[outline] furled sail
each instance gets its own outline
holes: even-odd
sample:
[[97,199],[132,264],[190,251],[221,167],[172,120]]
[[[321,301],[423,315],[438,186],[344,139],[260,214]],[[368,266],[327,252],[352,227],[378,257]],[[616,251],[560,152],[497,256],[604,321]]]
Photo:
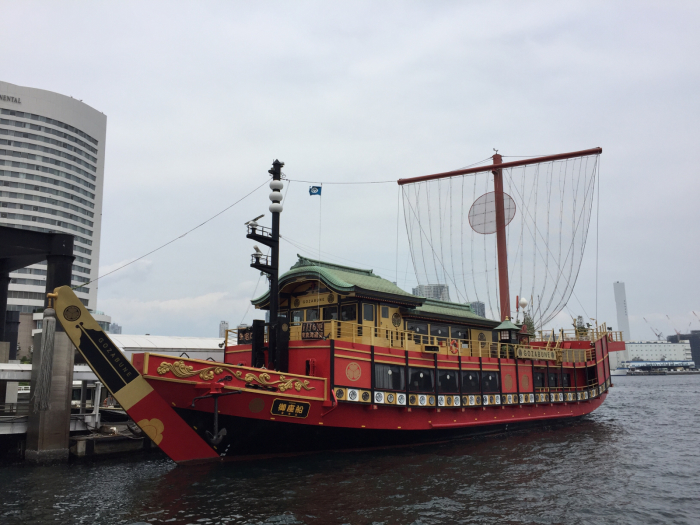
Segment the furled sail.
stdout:
[[498,318],[500,313],[496,221],[496,208],[498,188],[494,188],[494,168],[500,167],[502,175],[503,221],[505,225],[508,277],[512,299],[508,311],[515,310],[515,296],[525,297],[530,303],[530,314],[539,328],[546,325],[564,308],[572,293],[580,269],[589,229],[601,149],[508,162],[435,175],[401,180],[404,216],[416,278],[419,284],[443,284],[449,287],[451,300],[459,303],[484,302],[487,317]]

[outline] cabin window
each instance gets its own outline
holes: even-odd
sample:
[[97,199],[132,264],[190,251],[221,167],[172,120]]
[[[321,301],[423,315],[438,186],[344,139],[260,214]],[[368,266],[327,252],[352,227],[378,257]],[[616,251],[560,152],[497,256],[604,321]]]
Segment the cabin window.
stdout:
[[409,390],[415,392],[430,392],[434,391],[434,370],[427,368],[417,368],[409,367]]
[[430,324],[430,335],[438,338],[438,341],[446,341],[447,338],[449,334],[448,326],[444,325],[440,325]]
[[438,370],[438,391],[442,393],[459,393],[458,376],[458,371],[454,370]]
[[423,337],[416,336],[414,339],[416,343],[428,344],[429,340],[428,335],[428,324],[423,322],[411,321],[407,321],[406,330],[415,332]]
[[482,371],[483,391],[486,392],[491,392],[491,393],[499,391],[499,379],[497,371]]
[[363,321],[367,321],[372,322],[374,321],[374,306],[373,304],[363,303],[362,307],[363,313]]
[[381,306],[381,317],[385,319],[388,319],[389,317],[389,307],[387,306]]
[[470,394],[480,393],[479,372],[477,371],[464,371],[462,374],[463,393]]
[[287,311],[281,311],[283,312],[278,312],[278,317],[281,322],[287,322],[289,316],[289,312]]
[[291,322],[295,323],[304,321],[304,310],[294,310],[293,309],[292,314]]
[[337,320],[338,318],[338,307],[336,306],[329,307],[331,306],[327,307],[323,307],[323,320]]
[[341,317],[341,321],[352,322],[357,320],[357,304],[348,304],[346,305],[342,305],[340,311]]
[[504,330],[500,332],[500,340],[502,341],[506,341],[506,342],[510,341],[510,333],[508,330]]
[[545,388],[544,373],[540,372],[535,372],[534,374],[534,378],[533,382],[535,387],[538,388]]
[[375,388],[379,389],[394,390],[404,390],[405,386],[404,367],[399,365],[381,364],[376,363],[375,366]]
[[319,310],[316,308],[308,308],[310,309],[306,309],[306,321],[315,321],[319,320]]
[[565,388],[571,387],[571,381],[570,377],[571,377],[569,373],[565,373],[563,374],[562,375],[562,383],[563,387],[567,387]]
[[556,387],[560,386],[559,383],[559,379],[558,374],[554,373],[549,373],[548,376],[548,386],[551,387]]
[[454,326],[450,327],[451,333],[451,338],[454,339],[464,340],[468,340],[469,338],[468,328],[462,327],[457,327]]

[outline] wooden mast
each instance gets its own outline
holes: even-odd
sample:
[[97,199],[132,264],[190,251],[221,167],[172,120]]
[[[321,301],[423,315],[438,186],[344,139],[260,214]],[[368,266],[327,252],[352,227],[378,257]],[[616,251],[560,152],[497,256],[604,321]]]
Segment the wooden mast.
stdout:
[[[499,295],[501,315],[501,322],[510,317],[510,300],[509,291],[508,270],[504,200],[502,169],[493,169],[492,172],[494,176],[494,189],[496,220],[496,232],[497,252],[499,283]],[[502,164],[502,156],[497,153],[493,155],[493,166]]]

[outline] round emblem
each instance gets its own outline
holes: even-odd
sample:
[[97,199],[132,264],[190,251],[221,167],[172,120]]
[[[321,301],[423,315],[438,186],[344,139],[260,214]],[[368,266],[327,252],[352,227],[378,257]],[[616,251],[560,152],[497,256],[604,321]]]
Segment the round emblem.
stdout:
[[341,389],[337,389],[335,393],[336,393],[336,397],[339,399],[342,399],[344,395],[344,391]]
[[401,394],[399,394],[397,398],[398,403],[401,404],[405,404],[405,395]]
[[329,293],[328,298],[328,303],[333,303],[335,301],[335,297],[333,293]]
[[392,316],[392,323],[396,328],[400,327],[402,318],[401,319],[401,315],[397,312],[395,312]]
[[481,348],[485,348],[486,346],[486,337],[484,333],[482,332],[478,334],[478,339],[480,343]]
[[504,381],[504,385],[507,390],[511,390],[513,385],[513,380],[511,374],[506,374]]
[[357,400],[357,391],[353,390],[350,390],[348,396],[351,401],[353,401]]
[[346,370],[346,377],[351,381],[357,381],[361,376],[361,369],[360,365],[354,362],[352,362],[347,365]]
[[64,309],[63,315],[66,320],[72,322],[78,320],[81,316],[81,311],[79,307],[71,305]]
[[258,413],[262,411],[264,407],[264,401],[260,398],[255,398],[250,401],[249,406],[249,410],[253,413]]
[[287,332],[289,329],[289,327],[287,323],[283,323],[281,327],[282,331]]
[[369,392],[366,392],[366,391],[362,393],[362,400],[366,402],[370,400],[370,396]]
[[295,298],[293,303],[295,308],[300,306],[300,300],[297,298]]
[[527,389],[529,386],[529,379],[527,375],[525,374],[524,373],[521,379],[521,384],[523,388]]
[[389,394],[388,393],[387,398],[388,403],[393,403],[394,401],[394,394]]

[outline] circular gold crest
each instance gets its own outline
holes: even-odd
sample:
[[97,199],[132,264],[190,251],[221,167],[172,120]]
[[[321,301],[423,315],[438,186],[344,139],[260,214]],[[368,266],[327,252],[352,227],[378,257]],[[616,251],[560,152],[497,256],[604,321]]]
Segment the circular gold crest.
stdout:
[[299,307],[300,303],[300,300],[297,298],[295,298],[293,303],[294,307]]
[[329,304],[334,302],[335,301],[335,297],[333,293],[329,293],[328,298],[328,302]]
[[64,309],[63,315],[66,320],[72,322],[78,320],[81,316],[81,312],[80,308],[74,305],[70,305]]
[[401,315],[397,312],[395,312],[392,316],[392,324],[396,327],[398,328],[401,324],[401,319],[402,321]]
[[347,365],[346,370],[346,376],[349,380],[353,381],[357,381],[361,376],[361,367],[356,362],[352,362]]
[[282,329],[282,331],[287,332],[289,329],[289,327],[287,323],[283,323],[281,327]]
[[485,349],[486,345],[486,337],[484,333],[482,332],[478,334],[478,339],[480,343],[480,347]]

